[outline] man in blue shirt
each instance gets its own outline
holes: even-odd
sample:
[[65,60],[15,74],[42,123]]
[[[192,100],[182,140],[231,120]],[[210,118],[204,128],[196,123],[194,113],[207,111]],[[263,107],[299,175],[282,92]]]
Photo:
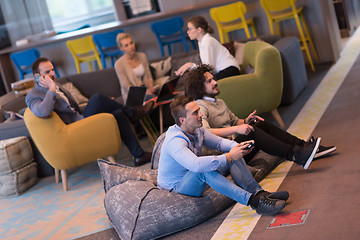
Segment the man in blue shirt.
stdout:
[[[271,193],[263,190],[253,177],[247,167],[242,157],[250,152],[251,148],[248,149],[250,142],[246,142],[240,143],[219,137],[209,132],[202,127],[202,115],[199,107],[192,97],[183,96],[174,100],[170,106],[172,115],[175,120],[176,124],[170,127],[167,132],[162,146],[161,151],[158,169],[158,186],[164,190],[171,191],[191,196],[200,197],[203,193],[207,185],[211,187],[216,191],[244,205],[249,205],[260,214],[271,215],[275,215],[283,209],[289,196],[288,192],[284,191]],[[217,156],[200,156],[201,150],[203,146],[224,152],[225,154]],[[232,182],[220,173],[218,170],[228,168],[230,173],[236,184]]]

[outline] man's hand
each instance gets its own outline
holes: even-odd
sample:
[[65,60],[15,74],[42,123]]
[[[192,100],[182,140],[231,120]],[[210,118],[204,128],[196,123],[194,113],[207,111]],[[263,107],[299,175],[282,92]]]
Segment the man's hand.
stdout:
[[55,91],[56,87],[56,84],[55,83],[49,76],[45,75],[46,76],[41,76],[40,81],[41,85],[42,85],[47,88],[50,90],[48,91]]
[[244,123],[249,123],[251,119],[253,119],[255,117],[259,120],[264,121],[264,119],[256,115],[256,110],[255,110],[250,114],[249,115],[245,120],[244,118]]
[[227,163],[231,163],[229,162],[239,160],[244,156],[249,153],[251,152],[252,148],[248,149],[245,148],[249,145],[246,143],[247,142],[238,144],[229,151],[229,152],[225,154],[227,161]]
[[242,125],[237,125],[236,128],[236,132],[239,134],[243,135],[247,135],[252,131],[254,131],[254,129],[251,125],[245,124],[240,124]]

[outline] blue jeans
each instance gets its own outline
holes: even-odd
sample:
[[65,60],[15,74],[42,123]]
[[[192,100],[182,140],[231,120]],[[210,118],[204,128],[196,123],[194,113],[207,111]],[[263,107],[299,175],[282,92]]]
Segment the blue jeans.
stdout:
[[[244,205],[247,205],[251,195],[256,193],[262,190],[261,186],[258,184],[251,174],[246,165],[244,159],[239,159],[241,160],[234,161],[221,168],[217,171],[215,171],[204,173],[197,173],[189,171],[185,174],[181,181],[173,189],[173,191],[179,193],[186,195],[198,197],[202,196],[203,193],[207,185],[208,185],[216,191]],[[235,184],[223,175],[228,175],[226,174],[230,173],[232,177],[236,184]]]
[[137,158],[141,156],[144,152],[139,144],[130,124],[129,119],[136,113],[136,109],[133,107],[128,107],[121,104],[109,98],[99,94],[94,94],[90,99],[83,113],[83,116],[86,117],[96,114],[101,113],[111,113],[115,118],[117,122],[122,140],[129,150],[132,155]]

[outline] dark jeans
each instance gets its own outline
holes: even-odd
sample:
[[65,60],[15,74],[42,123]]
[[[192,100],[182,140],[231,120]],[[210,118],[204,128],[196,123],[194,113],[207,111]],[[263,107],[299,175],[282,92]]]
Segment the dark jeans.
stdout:
[[218,80],[229,77],[239,75],[241,74],[239,70],[239,69],[234,66],[231,66],[227,68],[220,71],[214,75],[214,77],[217,81]]
[[256,124],[252,125],[255,130],[247,135],[238,135],[234,141],[241,142],[249,140],[255,140],[255,146],[251,153],[245,156],[244,159],[247,161],[251,159],[259,150],[262,150],[268,154],[284,158],[288,160],[292,160],[294,146],[302,144],[304,141],[296,137],[272,124],[265,121],[258,121]]
[[128,107],[121,104],[109,98],[99,94],[95,94],[90,98],[86,107],[83,113],[83,117],[88,117],[100,113],[109,113],[113,114],[117,122],[122,140],[129,150],[131,154],[135,157],[140,157],[144,152],[139,144],[130,124],[129,119],[136,113],[136,109],[133,107]]

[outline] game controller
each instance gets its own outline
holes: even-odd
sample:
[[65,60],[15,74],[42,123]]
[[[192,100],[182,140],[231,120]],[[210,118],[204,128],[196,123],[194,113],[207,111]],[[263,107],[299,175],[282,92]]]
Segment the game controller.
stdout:
[[253,117],[253,118],[249,120],[248,124],[250,125],[254,124],[259,121],[257,117]]
[[243,149],[249,149],[254,146],[254,142],[252,141],[248,141],[243,143],[245,144],[243,145],[248,145]]

